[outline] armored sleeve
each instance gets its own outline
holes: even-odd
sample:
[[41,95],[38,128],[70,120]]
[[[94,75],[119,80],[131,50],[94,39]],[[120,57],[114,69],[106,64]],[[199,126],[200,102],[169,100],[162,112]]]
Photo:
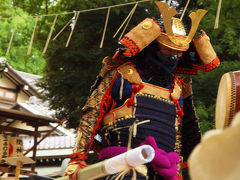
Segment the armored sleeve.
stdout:
[[183,88],[183,96],[184,100],[183,103],[183,107],[184,115],[182,121],[182,150],[183,160],[186,161],[187,161],[188,158],[194,147],[199,143],[201,138],[201,134],[197,116],[196,117],[195,108],[193,103],[192,88],[191,84],[191,80],[190,78],[186,78],[185,80],[184,78],[185,84],[185,88]]
[[102,120],[103,114],[106,113],[111,105],[112,101],[110,93],[110,90],[113,83],[114,77],[117,75],[116,70],[111,70],[106,73],[106,74],[102,80],[99,84],[92,92],[85,105],[82,110],[81,115],[80,123],[78,129],[77,128],[76,144],[73,150],[73,153],[80,153],[86,155],[86,153],[90,150],[95,134],[97,128],[99,128]]
[[205,32],[206,31],[201,30],[202,34],[199,38],[195,39],[191,42],[188,50],[183,52],[182,58],[180,60],[178,64],[176,69],[174,71],[175,73],[186,74],[193,74],[193,75],[198,73],[198,70],[207,72],[210,71],[214,70],[216,68],[220,65],[220,60],[217,55],[213,48],[212,43],[211,45],[210,39]]

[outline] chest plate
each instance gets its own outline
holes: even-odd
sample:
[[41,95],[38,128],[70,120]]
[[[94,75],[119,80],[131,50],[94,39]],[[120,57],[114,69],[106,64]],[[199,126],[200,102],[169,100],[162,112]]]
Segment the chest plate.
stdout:
[[[140,143],[144,141],[146,137],[150,136],[154,137],[157,143],[158,147],[168,152],[174,151],[175,144],[176,140],[176,131],[175,127],[176,119],[176,106],[171,100],[171,95],[170,90],[150,85],[144,85],[144,88],[137,93],[134,98],[134,105],[129,107],[127,106],[127,102],[122,106],[118,108],[113,110],[105,116],[104,121],[104,125],[103,132],[105,136],[105,140],[104,142],[105,146],[127,146],[128,142],[129,132],[129,128],[133,123],[137,121],[140,125],[137,126],[137,131],[136,136],[132,138],[132,142],[131,147],[136,147],[140,145]],[[151,120],[147,123],[142,124],[140,123],[146,120]]]

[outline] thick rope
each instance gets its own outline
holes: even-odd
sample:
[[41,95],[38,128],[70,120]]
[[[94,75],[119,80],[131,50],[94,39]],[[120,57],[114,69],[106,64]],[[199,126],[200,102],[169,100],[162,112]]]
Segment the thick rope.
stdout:
[[[137,3],[135,2],[129,2],[129,3],[114,5],[102,7],[89,9],[83,10],[79,10],[79,12],[86,12],[99,10],[111,8],[125,6]],[[25,18],[34,17],[32,18],[40,17],[49,16],[64,15],[68,14],[72,14],[75,12],[63,12],[65,13],[60,13],[56,14],[58,13],[48,14],[39,15],[31,16],[25,16]],[[140,0],[142,1],[138,1],[138,3],[148,2],[152,0]],[[0,17],[0,21],[2,19],[11,19],[15,17],[3,18],[5,17]]]
[[[124,177],[131,171],[133,172],[132,179],[133,180],[137,180],[137,175],[136,171],[144,175],[145,177],[147,174],[146,166],[142,165],[135,167],[129,166],[126,159],[127,153],[126,154],[124,158],[124,164],[121,163],[123,162],[117,162],[117,161],[114,163],[119,163],[126,167],[127,168],[123,171],[119,173],[115,176],[112,177],[116,180],[123,180]],[[127,150],[128,152],[131,148],[132,137],[136,137],[137,133],[137,126],[142,124],[150,122],[150,120],[145,120],[140,122],[137,120],[135,121],[134,121],[132,125],[126,127],[122,127],[114,129],[114,131],[125,128],[129,128],[129,136]]]

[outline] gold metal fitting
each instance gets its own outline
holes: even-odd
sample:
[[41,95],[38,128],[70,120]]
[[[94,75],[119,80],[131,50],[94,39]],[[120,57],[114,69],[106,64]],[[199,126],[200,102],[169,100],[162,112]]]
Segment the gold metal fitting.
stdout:
[[151,28],[153,25],[151,21],[147,21],[145,22],[144,22],[142,26],[143,28],[143,29],[147,30]]

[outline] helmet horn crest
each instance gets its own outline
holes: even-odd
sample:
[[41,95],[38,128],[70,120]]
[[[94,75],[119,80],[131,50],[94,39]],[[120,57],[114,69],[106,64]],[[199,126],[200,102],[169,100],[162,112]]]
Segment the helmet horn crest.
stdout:
[[175,8],[170,8],[168,4],[163,2],[157,1],[155,1],[155,3],[158,7],[162,15],[164,26],[166,33],[171,41],[178,46],[185,46],[191,42],[196,32],[200,22],[203,17],[207,12],[207,11],[202,9],[198,9],[196,12],[192,12],[189,16],[191,18],[192,24],[190,31],[187,37],[183,40],[178,39],[174,33],[173,34],[172,25],[172,17],[176,15],[178,13]]

